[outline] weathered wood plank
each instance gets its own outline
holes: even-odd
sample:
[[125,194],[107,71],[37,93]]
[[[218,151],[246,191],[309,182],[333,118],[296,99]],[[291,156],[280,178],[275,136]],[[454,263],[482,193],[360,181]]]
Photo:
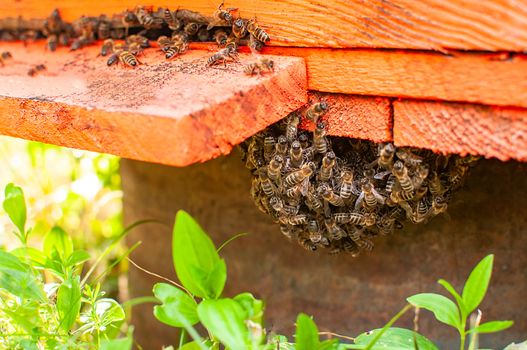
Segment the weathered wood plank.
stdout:
[[[470,102],[499,105],[527,107],[527,55],[490,54],[455,52],[450,55],[444,55],[439,53],[389,50],[297,48],[267,47],[262,52],[268,54],[304,57],[307,67],[309,89],[326,92],[435,100]],[[208,44],[196,43],[193,47],[205,48]]]
[[[228,153],[238,143],[305,104],[307,99],[305,66],[301,58],[273,57],[276,65],[275,73],[260,78],[246,76],[239,64],[206,69],[205,63],[211,52],[193,50],[169,62],[165,60],[161,52],[151,50],[141,58],[144,64],[134,69],[106,66],[104,57],[97,57],[98,48],[92,47],[73,53],[61,48],[55,53],[46,52],[42,43],[25,47],[21,44],[11,44],[7,47],[14,56],[0,70],[0,133],[7,135],[71,147],[109,153],[133,159],[179,166],[200,162]],[[47,71],[33,78],[27,75],[28,68],[41,62],[47,66]],[[251,60],[250,56],[242,55],[242,61]]]
[[412,146],[431,149],[435,151],[450,153],[482,155],[486,157],[494,157],[504,161],[511,159],[527,161],[527,109],[453,103],[446,103],[402,100],[394,102],[394,141],[397,146]]
[[[238,7],[244,17],[258,16],[258,20],[273,38],[272,45],[348,48],[356,47],[425,49],[430,50],[459,49],[464,50],[513,51],[522,52],[527,50],[527,0],[454,0],[450,1],[438,0],[373,0],[369,1],[355,0],[346,1],[336,0],[233,0],[226,3],[229,7]],[[139,4],[148,4],[137,0],[109,0],[101,2],[85,0],[66,0],[59,3],[48,0],[0,0],[0,11],[3,16],[13,16],[46,17],[54,7],[60,7],[64,17],[70,21],[82,15],[98,15],[102,13],[117,13],[127,7],[132,8]],[[167,1],[156,1],[150,4],[191,9],[210,15],[221,1],[205,0],[181,0],[176,3]]]

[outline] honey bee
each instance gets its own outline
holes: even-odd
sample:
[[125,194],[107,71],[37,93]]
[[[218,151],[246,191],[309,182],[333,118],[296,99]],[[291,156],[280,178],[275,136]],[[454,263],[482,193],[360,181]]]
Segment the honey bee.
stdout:
[[420,223],[424,221],[427,217],[427,216],[429,209],[427,204],[425,200],[420,200],[417,204],[415,210],[411,213],[410,218],[410,220],[414,223]]
[[[138,18],[134,12],[128,10],[126,11],[125,11],[121,18],[121,21],[124,27],[125,27],[125,31],[124,36],[128,36],[129,27],[138,25],[140,24]],[[113,37],[115,39],[119,39],[114,37]]]
[[232,28],[232,33],[233,33],[235,37],[239,39],[244,37],[247,33],[247,22],[241,18],[237,18],[233,23]]
[[448,179],[451,185],[454,189],[459,187],[461,185],[464,178],[468,170],[468,166],[464,165],[455,165],[450,171],[448,175]]
[[405,149],[398,149],[396,152],[397,157],[403,161],[406,166],[414,167],[416,166],[422,162],[422,158],[414,154],[409,150]]
[[334,213],[332,216],[335,222],[339,224],[344,224],[363,225],[366,223],[366,219],[365,215],[357,212],[341,212],[339,213]]
[[303,158],[303,151],[301,145],[299,141],[293,141],[291,145],[290,152],[290,158],[291,164],[292,166],[297,168],[301,166]]
[[228,36],[226,32],[223,30],[219,29],[215,31],[213,37],[215,41],[219,47],[223,47],[226,46],[228,38]]
[[249,45],[248,45],[252,52],[255,53],[259,52],[263,49],[264,45],[264,43],[255,38],[253,35],[250,35],[249,40]]
[[320,102],[319,102],[312,105],[306,110],[305,115],[306,118],[311,121],[315,124],[317,124],[320,117],[322,117],[327,111],[329,107],[327,103],[324,101]]
[[207,62],[207,66],[210,67],[218,64],[222,62],[226,68],[226,63],[228,59],[230,59],[237,62],[239,61],[237,54],[237,52],[232,50],[232,49],[226,47],[226,48],[220,50],[215,54],[210,57]]
[[225,45],[225,48],[230,48],[231,50],[238,51],[238,43],[239,39],[231,33],[229,36]]
[[287,224],[282,224],[281,223],[280,228],[281,233],[289,239],[291,239],[295,238],[296,234],[296,232],[292,226]]
[[277,181],[279,180],[281,174],[281,170],[284,162],[283,157],[278,154],[276,154],[271,160],[268,167],[268,174],[269,178],[276,182]]
[[293,172],[292,172],[286,176],[284,180],[287,187],[291,187],[309,178],[314,172],[315,168],[315,164],[311,162],[304,164],[300,169]]
[[307,134],[303,133],[301,133],[298,137],[298,139],[301,145],[302,149],[307,149],[305,148],[309,147],[309,140]]
[[12,58],[12,54],[8,51],[5,51],[0,54],[0,65],[3,66],[4,66],[4,61]]
[[427,219],[440,214],[446,212],[447,208],[447,203],[444,197],[442,196],[438,196],[433,199],[431,207],[427,214]]
[[361,188],[361,192],[355,203],[355,210],[359,210],[362,206],[363,207],[368,210],[374,210],[378,204],[384,204],[384,197],[377,192],[372,183],[368,180],[362,182]]
[[322,233],[319,228],[318,222],[314,219],[310,219],[307,224],[307,228],[309,235],[309,239],[314,243],[319,243],[322,239]]
[[168,25],[169,29],[173,31],[176,31],[180,29],[182,24],[181,21],[177,20],[176,13],[171,11],[167,8],[168,9],[165,9],[163,13],[163,17],[165,21]]
[[301,195],[302,195],[304,191],[303,187],[304,187],[302,183],[301,183],[286,189],[285,193],[288,198],[298,200]]
[[287,121],[285,134],[286,138],[289,142],[291,142],[297,138],[298,128],[298,127],[300,120],[299,116],[295,113],[292,113],[288,119]]
[[301,247],[309,251],[316,251],[318,246],[309,239],[299,239],[299,241],[298,242]]
[[288,221],[290,225],[294,225],[295,226],[299,225],[306,224],[308,219],[307,215],[303,214],[299,214],[292,216],[288,217]]
[[326,137],[326,125],[324,122],[321,122],[317,123],[316,128],[314,132],[314,136],[313,141],[316,152],[319,153],[324,154],[328,152],[328,147],[329,147],[327,138]]
[[288,142],[286,136],[282,135],[280,135],[277,140],[277,142],[275,146],[276,148],[276,153],[281,154],[279,155],[285,156],[287,152],[288,148]]
[[135,56],[136,56],[143,52],[143,48],[142,47],[139,43],[135,42],[133,42],[128,45],[128,51],[129,51]]
[[397,190],[392,191],[389,198],[394,203],[401,205],[403,201],[404,202],[411,200],[415,197],[415,191],[413,190],[409,192],[403,190],[399,188],[395,189]]
[[157,43],[160,49],[164,52],[168,51],[172,45],[172,40],[166,36],[159,36],[157,40]]
[[277,212],[282,212],[284,206],[283,201],[279,198],[280,197],[274,196],[270,198],[269,203],[273,209],[274,210]]
[[94,40],[90,38],[85,36],[81,36],[73,41],[70,47],[70,50],[73,51],[80,49],[86,46],[91,44],[93,41]]
[[416,190],[420,188],[423,183],[428,176],[429,172],[429,169],[427,165],[418,165],[416,168],[414,176],[412,180],[413,181],[413,185]]
[[263,146],[264,154],[264,159],[269,162],[274,154],[275,148],[275,141],[274,137],[270,136],[266,136],[264,140]]
[[204,27],[203,27],[199,29],[196,36],[197,37],[197,41],[202,42],[208,42],[210,37],[210,34],[208,30]]
[[322,163],[319,173],[319,177],[320,181],[326,182],[329,181],[333,174],[333,169],[336,163],[336,157],[334,152],[330,151],[323,156]]
[[340,207],[345,205],[344,200],[339,196],[335,194],[327,184],[321,184],[318,188],[318,192],[321,197],[326,201],[334,206]]
[[201,26],[197,23],[193,22],[188,22],[184,27],[184,31],[188,36],[192,36],[196,34],[197,34],[198,31],[200,27]]
[[274,185],[270,179],[265,171],[261,171],[260,174],[260,184],[261,188],[265,194],[266,196],[271,197],[275,194],[276,190],[276,189]]
[[433,172],[428,182],[428,186],[431,194],[435,197],[436,196],[440,196],[444,194],[445,190],[437,173]]
[[113,39],[106,39],[103,43],[102,47],[101,48],[101,53],[100,51],[101,56],[106,56],[110,53],[113,53],[114,51],[114,47],[115,43]]
[[351,255],[352,257],[356,257],[359,256],[360,252],[356,244],[350,239],[343,239],[342,242],[342,250],[347,253]]
[[309,188],[306,194],[306,203],[307,207],[313,211],[318,213],[322,211],[323,211],[323,204],[322,202],[312,188]]
[[134,67],[138,65],[140,63],[137,59],[131,52],[127,50],[122,50],[124,51],[119,52],[118,57],[119,57],[119,61],[125,65],[126,66]]
[[247,31],[252,35],[258,40],[265,43],[270,40],[270,38],[268,34],[257,24],[256,19],[252,20],[250,20],[247,24]]
[[97,36],[99,40],[102,40],[110,38],[111,32],[111,23],[105,20],[101,20],[98,25],[97,30]]
[[258,74],[260,76],[265,72],[273,72],[274,70],[274,61],[267,58],[261,58],[256,62],[250,63],[244,66],[244,70],[245,74],[250,75]]
[[211,30],[214,26],[221,24],[226,24],[231,25],[233,18],[231,14],[231,12],[233,12],[237,10],[237,8],[227,8],[223,9],[224,3],[222,2],[214,13],[213,16],[213,21],[207,26],[207,30]]
[[126,38],[126,43],[129,44],[135,43],[139,44],[142,48],[146,48],[150,47],[150,42],[148,38],[142,35],[136,34],[132,35],[131,35]]
[[54,52],[57,48],[58,44],[58,38],[56,34],[50,34],[47,39],[47,47],[50,51]]
[[403,191],[410,193],[414,191],[414,186],[412,181],[408,174],[408,170],[404,164],[400,161],[396,161],[393,167],[392,172],[395,176]]
[[39,64],[29,69],[27,74],[32,77],[36,76],[39,72],[46,70],[46,66],[43,64]]
[[328,235],[332,240],[339,240],[346,236],[346,233],[333,219],[327,218],[324,221],[325,225],[327,229]]
[[172,46],[177,49],[177,50],[179,54],[183,53],[187,50],[189,41],[188,39],[188,35],[184,33],[180,32],[174,32],[172,35]]
[[390,143],[380,146],[379,152],[379,156],[377,160],[377,163],[380,168],[386,169],[390,170],[392,168],[393,164],[393,160],[395,152],[395,147]]
[[352,170],[344,169],[341,174],[341,181],[340,194],[339,192],[340,197],[344,199],[345,200],[350,198],[353,190],[353,174]]
[[146,29],[161,28],[163,21],[161,18],[154,17],[151,12],[151,9],[147,9],[146,7],[142,6],[137,6],[134,12],[138,22]]

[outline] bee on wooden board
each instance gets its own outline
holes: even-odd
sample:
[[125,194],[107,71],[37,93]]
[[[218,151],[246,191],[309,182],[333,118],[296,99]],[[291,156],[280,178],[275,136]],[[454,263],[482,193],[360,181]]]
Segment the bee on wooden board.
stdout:
[[27,73],[29,76],[33,77],[40,73],[41,72],[46,70],[47,69],[45,65],[43,64],[38,64],[29,69]]
[[214,13],[212,22],[207,26],[207,30],[211,30],[214,26],[216,26],[224,24],[231,25],[233,20],[232,14],[230,14],[238,9],[236,8],[223,8],[224,4],[224,2],[222,2]]
[[11,52],[7,51],[5,51],[0,54],[0,66],[4,66],[5,64],[4,62],[12,58],[12,56]]
[[274,61],[268,58],[263,58],[263,57],[258,60],[258,61],[251,63],[248,64],[244,66],[244,70],[245,74],[249,75],[253,75],[257,74],[260,76],[265,72],[274,72]]
[[262,28],[260,27],[256,21],[256,17],[252,20],[249,20],[248,24],[247,22],[247,31],[259,41],[265,43],[270,40],[270,38],[266,31]]
[[223,63],[225,67],[228,60],[234,61],[235,62],[239,62],[239,60],[237,52],[227,47],[225,48],[220,50],[209,58],[207,62],[207,66],[209,67]]

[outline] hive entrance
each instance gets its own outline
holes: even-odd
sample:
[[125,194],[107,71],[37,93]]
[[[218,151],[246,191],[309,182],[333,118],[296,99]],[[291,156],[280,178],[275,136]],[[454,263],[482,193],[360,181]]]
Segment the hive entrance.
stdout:
[[315,251],[320,247],[329,249],[330,253],[346,252],[356,256],[363,250],[371,250],[373,246],[372,238],[379,235],[386,235],[402,228],[405,221],[419,224],[428,222],[431,218],[445,212],[452,195],[460,186],[476,158],[436,154],[427,150],[396,147],[392,144],[377,144],[367,141],[325,136],[325,122],[318,122],[314,133],[298,130],[299,115],[296,111],[284,121],[275,124],[246,141],[241,147],[246,165],[252,172],[251,194],[258,208],[280,225],[281,232],[291,240],[295,240],[306,249]]

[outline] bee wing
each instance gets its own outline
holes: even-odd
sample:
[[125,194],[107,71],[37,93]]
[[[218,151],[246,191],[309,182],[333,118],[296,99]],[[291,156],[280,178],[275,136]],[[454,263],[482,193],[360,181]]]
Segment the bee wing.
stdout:
[[385,170],[387,171],[380,172],[374,175],[374,179],[379,180],[384,180],[385,177],[391,174],[391,170]]
[[361,208],[364,197],[364,192],[361,192],[355,203],[354,209],[358,211]]

